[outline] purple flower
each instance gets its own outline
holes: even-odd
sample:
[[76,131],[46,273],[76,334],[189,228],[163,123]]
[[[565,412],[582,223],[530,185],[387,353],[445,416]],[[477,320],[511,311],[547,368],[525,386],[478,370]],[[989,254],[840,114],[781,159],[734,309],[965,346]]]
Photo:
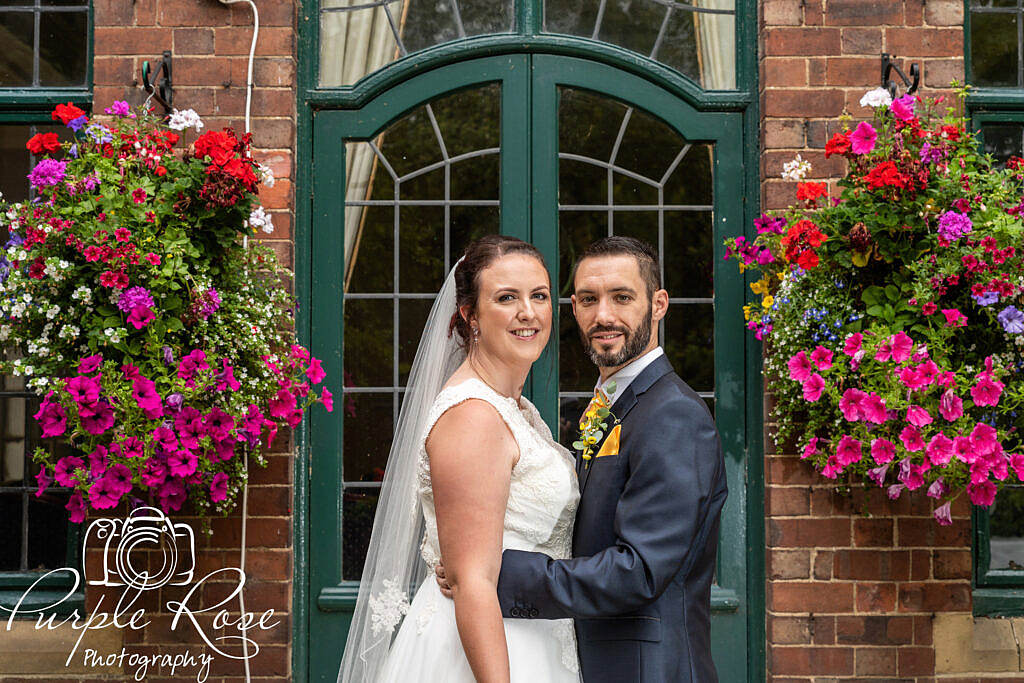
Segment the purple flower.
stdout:
[[114,101],[110,107],[108,107],[104,110],[106,114],[111,115],[124,117],[129,115],[130,111],[130,107],[126,101]]
[[67,121],[67,127],[77,132],[81,130],[87,121],[87,116],[83,115]]
[[945,159],[946,155],[944,151],[941,147],[932,146],[929,142],[924,142],[920,151],[919,156],[922,162],[927,163],[936,163]]
[[[69,148],[69,152],[73,157],[77,159],[79,157],[77,143],[75,143]],[[73,190],[70,186],[68,190]]]
[[40,161],[27,176],[33,186],[40,188],[59,184],[64,178],[66,174],[66,162],[48,158]]
[[952,242],[971,232],[973,225],[969,217],[956,211],[946,211],[939,219],[938,234],[945,239]]
[[940,525],[947,526],[952,524],[951,513],[951,505],[948,501],[934,510],[933,515],[936,520]]
[[979,296],[974,294],[971,294],[972,299],[980,306],[987,306],[998,302],[1000,298],[999,292],[994,291],[988,291]]
[[95,123],[88,126],[85,132],[90,138],[98,144],[102,144],[112,142],[113,138],[110,130],[106,127],[99,123]]
[[141,306],[153,308],[154,302],[150,293],[145,287],[137,286],[126,290],[121,294],[117,304],[118,308],[124,312],[130,311],[134,308]]
[[926,496],[938,499],[942,497],[946,492],[946,487],[941,477],[933,482],[929,487]]
[[1007,333],[1018,334],[1024,332],[1024,312],[1020,311],[1014,306],[1010,305],[1005,308],[998,314],[997,318]]
[[174,361],[174,356],[173,349],[168,346],[162,346],[162,352],[163,362],[168,366],[172,365]]
[[177,478],[164,483],[158,492],[159,502],[162,509],[166,512],[179,510],[187,497],[185,482]]
[[174,413],[180,413],[183,405],[183,395],[176,392],[169,395],[165,400],[165,404],[170,411]]
[[773,217],[766,214],[762,214],[759,218],[754,220],[754,224],[759,234],[767,232],[778,234],[782,234],[785,230],[786,222],[785,218],[781,217]]

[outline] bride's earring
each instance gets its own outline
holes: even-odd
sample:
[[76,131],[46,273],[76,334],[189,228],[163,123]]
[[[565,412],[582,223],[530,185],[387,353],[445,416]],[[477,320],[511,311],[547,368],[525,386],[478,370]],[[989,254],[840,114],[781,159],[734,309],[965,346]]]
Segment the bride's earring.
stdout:
[[478,327],[474,326],[472,327],[473,339],[473,343],[478,343],[479,341],[479,331]]

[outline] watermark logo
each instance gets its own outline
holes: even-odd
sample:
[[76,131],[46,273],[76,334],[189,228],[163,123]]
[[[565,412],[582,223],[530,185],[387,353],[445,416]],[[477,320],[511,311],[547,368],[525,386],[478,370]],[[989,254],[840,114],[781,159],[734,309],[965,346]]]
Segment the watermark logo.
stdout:
[[[166,586],[190,586],[182,601],[168,600],[163,607],[173,616],[169,629],[193,628],[214,653],[232,659],[250,659],[259,653],[259,645],[245,634],[250,629],[270,630],[279,624],[271,608],[258,615],[246,612],[234,617],[229,614],[245,585],[245,574],[235,566],[221,568],[195,580],[195,533],[187,523],[174,523],[158,508],[138,507],[124,519],[102,518],[93,521],[87,529],[83,543],[86,584],[122,589],[112,612],[105,611],[103,602],[108,593],[101,594],[94,610],[86,617],[76,610],[59,622],[54,610],[77,591],[83,579],[77,568],[65,567],[45,572],[23,593],[13,607],[0,604],[0,609],[9,613],[5,628],[10,631],[16,617],[29,618],[36,614],[35,629],[69,627],[80,633],[65,662],[68,667],[74,659],[87,631],[111,628],[142,630],[150,623],[143,608],[131,609],[142,593]],[[213,655],[204,653],[193,655],[188,651],[174,655],[145,655],[127,652],[123,647],[120,653],[101,653],[86,647],[82,661],[85,666],[127,666],[135,669],[134,679],[145,680],[149,667],[161,664],[174,673],[178,667],[197,667],[196,680],[203,683],[209,675]],[[74,579],[73,585],[61,599],[41,607],[27,607],[31,594],[52,574],[69,572]],[[232,591],[219,603],[200,608],[204,583],[211,580],[236,582]],[[205,625],[195,616],[202,613],[213,613],[212,629],[234,629],[239,633],[211,638],[204,630]],[[91,561],[85,551],[90,544],[102,546],[104,552]],[[226,653],[221,647],[228,644],[241,644],[243,655]]]

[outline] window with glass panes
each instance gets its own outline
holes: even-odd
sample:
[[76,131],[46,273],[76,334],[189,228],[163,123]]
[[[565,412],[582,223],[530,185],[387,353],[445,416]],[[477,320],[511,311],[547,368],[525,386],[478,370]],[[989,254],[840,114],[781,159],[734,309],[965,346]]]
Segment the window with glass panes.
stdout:
[[[49,116],[56,104],[70,102],[88,110],[91,101],[90,84],[91,4],[74,0],[8,0],[0,4],[0,35],[3,39],[0,55],[0,187],[3,201],[11,203],[34,199],[26,176],[38,160],[26,149],[26,141],[37,133],[55,132],[63,142],[72,139],[72,132]],[[41,400],[26,385],[26,377],[0,375],[0,604],[10,606],[45,570],[80,564],[80,525],[70,524],[65,507],[70,491],[54,484],[40,490],[35,478],[39,468],[31,458],[36,448],[66,449],[54,440],[42,439],[34,416]],[[52,595],[64,596],[74,579],[62,572],[49,577],[31,601],[53,603]],[[10,244],[6,218],[0,216],[0,248],[4,253]],[[60,604],[59,612],[81,605],[81,593]],[[16,357],[18,350],[0,344],[0,355]],[[0,257],[0,278],[10,262]]]
[[[980,147],[1002,166],[1012,157],[1024,157],[1024,0],[967,0],[966,42],[966,68],[968,81],[973,87],[968,99],[973,130],[977,133]],[[1017,597],[1017,591],[1024,586],[1024,506],[1024,487],[1010,486],[1000,491],[993,506],[974,511],[974,611],[978,614],[1024,614],[1024,600]]]

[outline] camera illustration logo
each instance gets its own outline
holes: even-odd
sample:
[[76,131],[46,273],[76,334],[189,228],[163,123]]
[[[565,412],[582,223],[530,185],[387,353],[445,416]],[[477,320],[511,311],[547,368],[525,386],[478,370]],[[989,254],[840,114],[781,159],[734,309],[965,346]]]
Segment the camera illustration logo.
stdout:
[[[85,576],[89,585],[115,586],[128,586],[142,591],[155,589],[165,585],[184,585],[192,582],[195,566],[194,532],[189,524],[173,523],[160,509],[144,506],[135,509],[124,519],[102,518],[94,520],[87,529],[82,548],[99,545],[103,548],[101,559],[90,562],[90,556],[86,553]],[[100,577],[89,579],[93,574],[91,564],[98,565],[96,573]]]

